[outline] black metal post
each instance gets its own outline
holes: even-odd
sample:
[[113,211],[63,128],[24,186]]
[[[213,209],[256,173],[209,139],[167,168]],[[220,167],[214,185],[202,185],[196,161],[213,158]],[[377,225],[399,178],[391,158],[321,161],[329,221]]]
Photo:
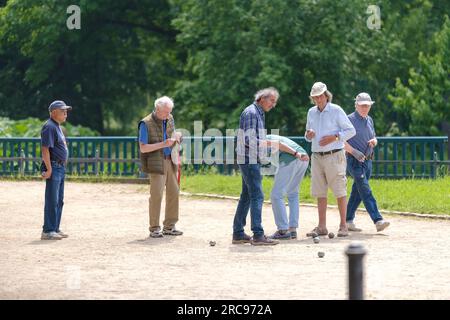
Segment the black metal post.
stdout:
[[362,245],[358,243],[351,243],[347,248],[345,252],[348,257],[348,266],[349,268],[348,273],[348,277],[349,285],[348,283],[349,295],[349,300],[364,300],[363,285],[363,259],[366,253],[366,251]]

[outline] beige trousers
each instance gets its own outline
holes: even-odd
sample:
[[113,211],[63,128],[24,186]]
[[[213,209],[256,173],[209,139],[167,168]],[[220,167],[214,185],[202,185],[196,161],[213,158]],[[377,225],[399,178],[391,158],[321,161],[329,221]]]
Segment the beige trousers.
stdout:
[[162,198],[163,198],[164,188],[166,189],[165,219],[163,222],[164,229],[170,229],[174,227],[178,220],[179,214],[179,188],[177,180],[177,172],[170,159],[165,159],[164,171],[164,175],[156,174],[150,174],[150,186],[149,209],[149,231],[160,230],[160,214]]

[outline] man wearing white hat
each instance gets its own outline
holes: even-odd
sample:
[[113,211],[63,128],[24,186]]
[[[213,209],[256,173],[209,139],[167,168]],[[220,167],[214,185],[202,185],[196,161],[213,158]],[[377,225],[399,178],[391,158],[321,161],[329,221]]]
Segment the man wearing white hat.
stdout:
[[332,190],[337,200],[340,216],[340,224],[337,236],[342,237],[349,235],[346,222],[346,216],[347,202],[346,197],[347,193],[346,186],[346,159],[344,149],[344,142],[355,135],[355,129],[346,114],[340,106],[332,103],[332,95],[325,84],[321,82],[315,82],[310,93],[310,99],[316,105],[308,110],[305,138],[308,142],[312,142],[311,171],[312,178],[311,187],[311,195],[317,199],[319,220],[318,226],[308,233],[307,236],[320,235],[328,235],[326,224],[327,196],[328,188]]
[[346,219],[347,225],[349,231],[362,231],[358,228],[354,224],[355,213],[360,203],[363,202],[366,209],[375,225],[377,232],[381,231],[388,227],[390,223],[383,219],[377,207],[376,201],[373,195],[368,181],[370,178],[372,171],[373,148],[377,145],[377,140],[375,134],[374,124],[372,118],[368,115],[372,105],[376,102],[373,101],[368,93],[363,92],[358,94],[355,100],[355,111],[348,116],[356,131],[356,135],[350,139],[345,144],[345,149],[347,152],[347,170],[354,180],[350,197],[348,202]]

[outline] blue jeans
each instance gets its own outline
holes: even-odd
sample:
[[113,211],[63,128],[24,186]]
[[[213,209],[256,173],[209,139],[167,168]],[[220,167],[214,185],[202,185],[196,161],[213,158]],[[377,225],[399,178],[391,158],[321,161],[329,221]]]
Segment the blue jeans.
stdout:
[[[278,230],[288,230],[288,228],[297,228],[299,219],[299,189],[301,182],[308,167],[308,161],[302,161],[297,159],[287,164],[281,164],[276,174],[275,175],[273,188],[271,194],[272,209],[274,214],[275,222]],[[286,196],[287,196],[289,208],[289,220],[288,218],[284,198]]]
[[240,164],[239,166],[242,176],[242,189],[239,202],[236,211],[233,224],[233,237],[238,238],[242,237],[244,234],[244,228],[246,224],[246,218],[250,207],[251,225],[251,229],[255,238],[263,236],[264,232],[262,225],[262,207],[264,199],[264,196],[262,188],[262,177],[260,171],[260,164]]
[[52,167],[52,174],[50,178],[46,180],[45,199],[43,232],[47,233],[50,232],[60,232],[59,228],[62,214],[64,195],[64,185],[65,167],[62,165],[52,161],[51,165]]
[[361,163],[352,156],[347,156],[347,170],[354,180],[350,197],[348,201],[346,221],[351,223],[355,217],[355,213],[362,200],[366,209],[374,223],[383,219],[377,207],[377,203],[373,195],[369,184],[369,180],[372,172],[372,160],[367,160]]

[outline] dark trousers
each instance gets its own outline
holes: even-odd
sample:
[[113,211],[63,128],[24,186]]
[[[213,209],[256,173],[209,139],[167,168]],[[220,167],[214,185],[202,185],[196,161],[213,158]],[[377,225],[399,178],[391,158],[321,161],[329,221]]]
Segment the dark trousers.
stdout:
[[354,180],[350,197],[348,201],[346,221],[352,221],[355,217],[355,213],[360,203],[363,202],[366,209],[374,223],[383,219],[378,209],[377,204],[369,184],[369,180],[372,172],[372,160],[367,160],[363,162],[360,162],[352,156],[347,156],[347,170]]
[[64,185],[65,169],[64,165],[56,163],[52,161],[52,174],[50,178],[46,180],[45,199],[43,232],[47,233],[50,232],[60,232],[59,228],[61,220],[62,212],[64,201]]
[[260,170],[260,164],[240,164],[239,166],[242,176],[242,189],[237,209],[235,214],[233,226],[233,236],[240,237],[244,234],[244,228],[246,224],[246,218],[250,208],[251,224],[251,229],[255,238],[263,236],[264,232],[262,225],[262,207],[264,199],[264,196],[262,188],[262,178]]

